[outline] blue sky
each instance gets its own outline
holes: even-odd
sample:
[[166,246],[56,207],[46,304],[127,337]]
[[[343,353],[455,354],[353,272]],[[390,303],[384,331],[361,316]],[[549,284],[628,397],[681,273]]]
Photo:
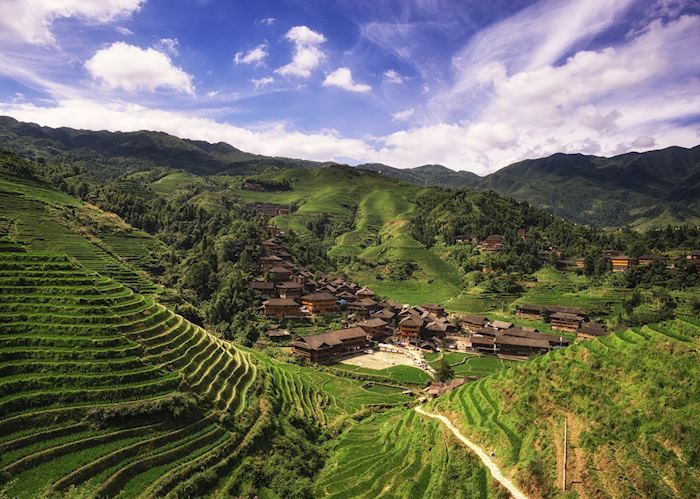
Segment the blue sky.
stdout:
[[485,174],[518,160],[561,152],[609,155],[676,145],[691,146],[700,143],[700,0],[542,0],[538,1],[356,0],[259,0],[255,1],[159,0],[4,0],[0,28],[0,113],[50,126],[116,130],[156,129],[187,138],[226,142],[245,150],[263,154],[354,163],[381,162],[402,168],[434,163]]

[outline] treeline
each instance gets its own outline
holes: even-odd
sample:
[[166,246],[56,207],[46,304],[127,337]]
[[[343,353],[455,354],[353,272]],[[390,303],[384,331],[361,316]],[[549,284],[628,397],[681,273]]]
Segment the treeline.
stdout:
[[[617,250],[634,257],[659,252],[697,249],[700,245],[700,230],[693,227],[673,227],[642,233],[626,230],[608,230],[594,229],[562,220],[542,210],[495,193],[464,190],[453,191],[436,188],[422,191],[415,199],[419,209],[411,220],[413,237],[429,247],[441,244],[451,246],[450,256],[467,272],[484,268],[530,274],[546,264],[555,264],[557,260],[586,257],[585,274],[599,275],[609,271],[609,262],[602,257],[605,250]],[[493,233],[504,237],[503,252],[482,255],[475,246]]]

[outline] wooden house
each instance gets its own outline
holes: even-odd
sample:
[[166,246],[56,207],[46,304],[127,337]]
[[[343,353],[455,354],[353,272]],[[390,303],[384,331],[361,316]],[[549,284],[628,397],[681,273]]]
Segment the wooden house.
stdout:
[[490,322],[489,327],[499,331],[503,331],[509,329],[513,327],[513,324],[509,322],[497,320]]
[[277,283],[276,287],[281,298],[292,298],[292,299],[301,297],[303,293],[303,289],[302,285],[297,282],[292,280],[293,281],[285,281]]
[[316,315],[323,315],[337,312],[337,301],[335,296],[327,292],[318,292],[305,295],[301,297],[302,305],[307,309],[309,313]]
[[358,317],[362,317],[369,318],[372,313],[377,311],[382,307],[378,302],[371,298],[365,297],[360,298],[348,303],[347,310],[355,313]]
[[259,293],[264,296],[270,297],[274,297],[276,293],[275,286],[273,282],[261,281],[254,280],[256,281],[250,281],[247,285],[248,289],[250,289]]
[[361,328],[365,331],[367,335],[374,339],[378,339],[383,338],[389,335],[388,327],[388,323],[382,319],[376,318],[371,318],[373,319],[366,320],[357,324],[357,326]]
[[468,315],[461,319],[461,325],[462,329],[468,332],[474,333],[479,329],[485,327],[489,321],[487,317],[481,316],[472,315]]
[[624,272],[628,270],[638,263],[638,260],[628,256],[623,255],[619,256],[615,256],[611,258],[612,268],[613,272]]
[[478,247],[483,251],[492,252],[499,252],[503,251],[504,247],[505,240],[504,236],[496,234],[492,234],[494,235],[489,235],[486,239],[481,242]]
[[531,320],[544,320],[548,312],[547,308],[545,306],[533,304],[522,304],[517,307],[516,316],[524,318]]
[[399,331],[398,336],[403,339],[410,341],[416,341],[420,338],[423,328],[425,322],[421,319],[410,315],[399,321]]
[[691,252],[686,255],[686,259],[693,262],[697,262],[700,261],[700,251],[695,251]]
[[290,268],[283,266],[275,266],[267,271],[266,273],[270,281],[275,282],[289,281],[291,279],[293,272]]
[[576,332],[584,321],[585,317],[581,315],[571,313],[557,312],[549,316],[550,323],[552,330],[555,330],[571,332]]
[[366,287],[362,287],[362,288],[356,291],[355,295],[359,297],[367,297],[371,298],[375,296],[375,293],[368,288]]
[[588,322],[582,324],[576,332],[578,340],[585,340],[594,339],[598,337],[607,335],[609,333],[604,325],[599,323],[592,322]]
[[267,255],[269,256],[264,256],[259,259],[259,263],[261,268],[261,272],[264,273],[275,267],[280,265],[284,261],[279,256],[273,255]]
[[274,330],[269,330],[265,332],[265,336],[272,342],[278,342],[285,341],[291,339],[291,333],[287,330],[276,329]]
[[329,362],[349,353],[361,351],[367,344],[367,333],[360,327],[351,327],[353,328],[342,329],[318,335],[306,336],[299,340],[292,343],[293,353],[298,356],[306,358],[312,362],[319,363],[324,363]]
[[434,315],[439,318],[444,317],[446,316],[444,307],[441,306],[436,304],[425,304],[421,306],[429,313]]
[[659,261],[663,261],[663,257],[662,257],[658,255],[643,255],[638,258],[638,264],[642,266],[647,266]]
[[299,304],[294,300],[287,298],[272,298],[264,302],[263,301],[264,314],[268,317],[281,319],[293,317],[297,317],[301,316]]

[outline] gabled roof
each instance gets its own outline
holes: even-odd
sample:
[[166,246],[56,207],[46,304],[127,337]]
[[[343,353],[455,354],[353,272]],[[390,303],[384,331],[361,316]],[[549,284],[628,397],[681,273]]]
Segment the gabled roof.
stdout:
[[488,318],[484,316],[468,315],[463,318],[463,322],[470,324],[478,325],[482,326],[488,323]]
[[276,266],[270,269],[271,274],[272,273],[291,273],[291,271],[289,268],[282,266]]
[[292,289],[299,289],[303,286],[301,284],[295,281],[284,281],[277,284],[278,289],[279,288]]
[[513,325],[512,323],[498,320],[491,322],[490,326],[496,329],[508,329],[512,327]]
[[299,307],[298,303],[292,299],[288,298],[271,298],[271,299],[264,301],[262,305],[277,306],[294,306]]
[[270,255],[268,256],[264,256],[260,258],[260,261],[275,262],[281,262],[282,260],[283,259],[276,255]]
[[368,288],[367,287],[363,287],[357,291],[356,292],[355,294],[357,295],[364,296],[373,296],[376,294]]
[[392,311],[388,309],[385,308],[371,315],[374,316],[372,317],[388,320],[390,320],[394,318],[396,314]]
[[389,324],[385,321],[379,318],[371,318],[373,319],[366,320],[357,324],[358,327],[371,327],[369,328],[383,327]]
[[339,345],[345,341],[353,339],[366,338],[366,333],[361,327],[353,327],[311,336],[306,336],[297,342],[294,342],[293,345],[307,347],[316,350]]
[[327,292],[316,292],[318,293],[313,293],[305,295],[301,297],[302,301],[321,301],[336,300],[335,296]]
[[550,319],[570,320],[573,321],[583,321],[584,317],[580,315],[571,313],[559,312],[550,315]]
[[547,349],[550,348],[550,344],[548,340],[538,339],[524,338],[513,336],[506,335],[496,336],[495,340],[496,344],[510,345],[515,346],[524,346]]
[[266,281],[250,281],[247,285],[248,288],[256,290],[270,290],[274,289],[274,283]]
[[413,326],[422,327],[424,322],[422,321],[424,320],[411,316],[410,316],[403,319],[399,322],[399,325]]

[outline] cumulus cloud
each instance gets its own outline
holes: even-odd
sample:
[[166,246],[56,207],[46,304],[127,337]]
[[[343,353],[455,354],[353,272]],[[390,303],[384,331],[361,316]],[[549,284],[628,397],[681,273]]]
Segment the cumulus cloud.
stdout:
[[267,43],[263,43],[246,52],[240,51],[235,54],[234,59],[235,64],[254,64],[257,66],[262,64],[265,58],[269,55],[267,49]]
[[321,47],[326,40],[324,35],[314,31],[304,25],[291,28],[286,34],[286,38],[294,44],[294,54],[291,62],[277,69],[276,72],[285,76],[294,76],[304,78],[308,78],[311,74],[313,70],[317,68],[326,56]]
[[267,76],[257,79],[252,79],[251,81],[253,84],[255,89],[257,90],[265,87],[271,84],[275,81],[273,77],[271,76]]
[[162,38],[155,44],[154,48],[159,51],[167,53],[174,56],[179,54],[179,41],[175,38]]
[[385,81],[395,84],[402,84],[404,80],[404,77],[394,69],[388,69],[383,73]]
[[351,70],[346,67],[341,67],[327,75],[323,82],[323,86],[329,87],[332,86],[337,87],[350,92],[363,93],[371,91],[371,86],[364,84],[354,82]]
[[54,36],[51,29],[55,20],[63,18],[79,18],[89,22],[105,24],[127,16],[139,10],[145,0],[102,0],[98,1],[78,0],[62,0],[58,1],[46,0],[33,1],[21,0],[3,0],[2,5],[2,14],[0,18],[0,37],[38,45],[49,45],[55,42]]
[[410,119],[414,114],[415,113],[415,109],[414,108],[410,108],[403,111],[396,112],[391,114],[393,122],[394,121],[406,121]]
[[189,94],[194,94],[194,87],[191,76],[180,68],[175,66],[168,55],[152,48],[142,48],[122,42],[117,42],[96,52],[84,65],[91,77],[109,89],[122,89],[130,92],[146,90],[152,92],[159,88],[165,87]]

